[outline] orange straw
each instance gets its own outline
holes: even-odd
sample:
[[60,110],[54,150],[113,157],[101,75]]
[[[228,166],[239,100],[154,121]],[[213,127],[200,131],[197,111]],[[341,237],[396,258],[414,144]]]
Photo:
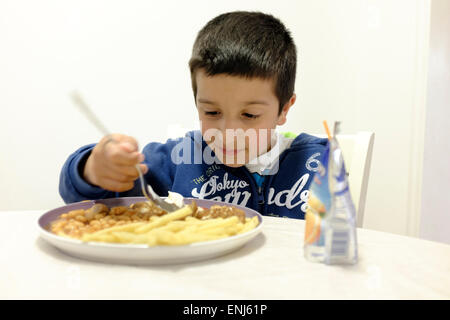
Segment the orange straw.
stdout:
[[333,139],[332,138],[330,133],[329,128],[327,124],[326,120],[324,120],[323,123],[325,130],[329,140]]

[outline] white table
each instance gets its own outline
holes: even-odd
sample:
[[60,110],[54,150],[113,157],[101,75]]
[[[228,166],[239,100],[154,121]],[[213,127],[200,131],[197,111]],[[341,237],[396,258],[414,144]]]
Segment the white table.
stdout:
[[37,227],[37,219],[45,211],[18,211],[14,212],[0,212],[0,299],[216,299],[405,299],[450,299],[450,245],[364,229],[358,229],[359,263],[353,266],[330,266],[307,261],[303,256],[304,221],[300,220],[266,217],[263,233],[239,250],[225,256],[201,262],[167,266],[139,266],[113,265],[86,261],[68,256],[41,239]]

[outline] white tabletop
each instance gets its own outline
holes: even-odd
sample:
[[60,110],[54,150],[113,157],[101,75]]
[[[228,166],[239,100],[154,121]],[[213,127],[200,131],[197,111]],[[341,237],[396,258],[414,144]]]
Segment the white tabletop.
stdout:
[[201,262],[167,266],[134,266],[105,264],[81,260],[64,254],[40,238],[37,226],[37,219],[44,211],[18,211],[14,212],[0,212],[0,299],[189,299],[367,299],[450,299],[450,245],[364,229],[357,229],[359,263],[353,266],[331,266],[307,261],[303,256],[304,221],[300,220],[266,217],[263,232],[241,249],[225,256]]

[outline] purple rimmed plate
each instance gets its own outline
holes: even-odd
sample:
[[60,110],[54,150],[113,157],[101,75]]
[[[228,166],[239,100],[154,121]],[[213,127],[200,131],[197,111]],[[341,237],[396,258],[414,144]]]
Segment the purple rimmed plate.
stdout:
[[52,233],[48,229],[48,225],[62,214],[72,210],[83,209],[87,209],[96,203],[103,203],[109,207],[120,206],[128,206],[136,202],[147,200],[143,197],[128,197],[126,198],[116,198],[86,201],[74,203],[48,211],[38,219],[38,227],[42,238],[62,251],[69,255],[84,259],[108,263],[129,264],[171,264],[184,263],[209,259],[229,253],[240,248],[259,234],[262,230],[262,226],[263,220],[261,214],[247,207],[216,201],[191,198],[185,198],[185,204],[189,204],[194,199],[199,207],[209,208],[213,205],[231,205],[243,210],[247,217],[251,218],[257,215],[259,222],[258,226],[254,229],[245,233],[229,237],[211,241],[199,242],[187,245],[169,246],[154,246],[150,247],[146,245],[136,244],[122,244],[95,242],[83,242],[80,240],[62,237]]

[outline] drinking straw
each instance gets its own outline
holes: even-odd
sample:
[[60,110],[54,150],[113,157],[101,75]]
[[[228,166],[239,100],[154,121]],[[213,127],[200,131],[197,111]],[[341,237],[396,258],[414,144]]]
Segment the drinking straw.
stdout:
[[329,128],[327,124],[326,120],[324,120],[323,123],[325,130],[329,140],[331,140],[332,139]]

